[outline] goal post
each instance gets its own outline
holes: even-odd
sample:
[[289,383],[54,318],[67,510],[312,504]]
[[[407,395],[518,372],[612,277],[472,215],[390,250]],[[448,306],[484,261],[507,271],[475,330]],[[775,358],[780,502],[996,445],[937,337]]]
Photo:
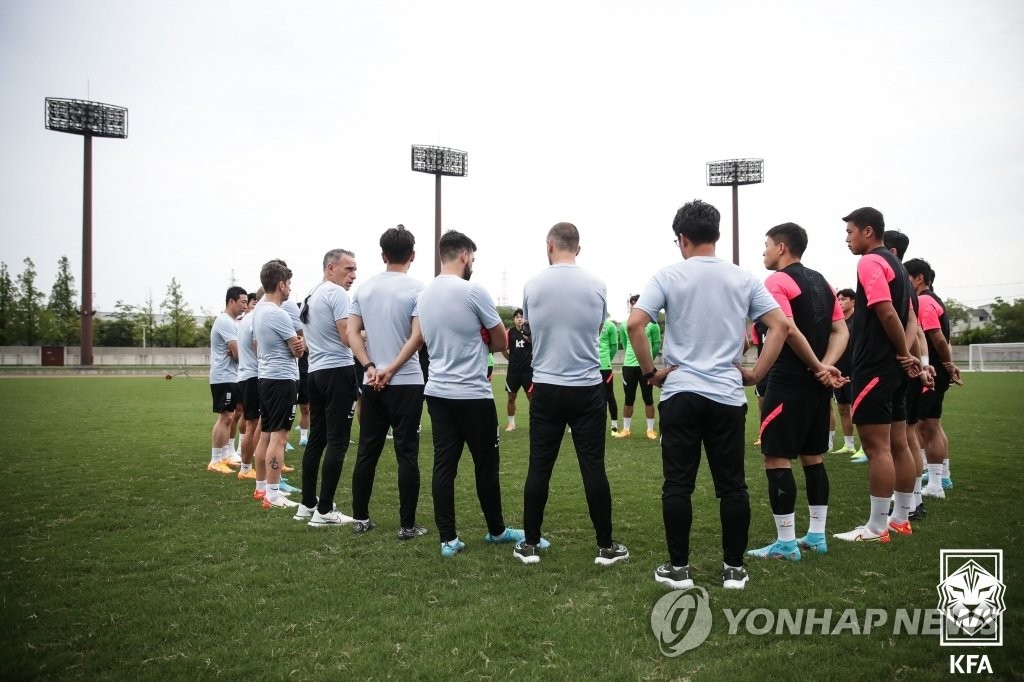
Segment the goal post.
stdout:
[[1015,343],[995,343],[969,344],[969,360],[968,371],[1024,371],[1024,341]]

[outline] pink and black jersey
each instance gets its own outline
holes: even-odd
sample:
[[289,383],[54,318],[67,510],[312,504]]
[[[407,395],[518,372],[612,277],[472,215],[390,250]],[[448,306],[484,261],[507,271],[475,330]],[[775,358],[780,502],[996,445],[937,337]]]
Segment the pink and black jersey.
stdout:
[[951,331],[944,305],[937,295],[930,289],[922,292],[919,298],[919,323],[924,331],[931,364],[936,368],[936,384],[949,382],[949,373],[939,360],[938,351],[929,332],[939,329],[948,343]]
[[[765,285],[785,315],[792,318],[796,326],[806,338],[817,358],[821,359],[826,351],[833,321],[842,320],[844,316],[834,291],[821,274],[798,263],[794,263],[768,276]],[[829,389],[821,385],[809,371],[807,366],[787,344],[783,348],[769,375],[769,387],[773,389],[784,388],[813,389],[817,388],[826,393]]]
[[902,372],[896,352],[872,306],[887,300],[892,303],[902,327],[906,327],[911,303],[911,289],[907,272],[900,261],[888,250],[881,246],[861,257],[857,268],[856,313],[853,317],[852,339],[853,345],[853,376],[871,377]]

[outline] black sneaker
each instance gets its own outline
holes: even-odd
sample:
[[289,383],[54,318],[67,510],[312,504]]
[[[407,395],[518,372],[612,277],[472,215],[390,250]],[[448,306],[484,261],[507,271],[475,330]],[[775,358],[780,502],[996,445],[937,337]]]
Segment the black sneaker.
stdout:
[[408,540],[423,536],[429,532],[425,527],[414,525],[409,528],[400,528],[396,535],[399,540]]
[[926,511],[923,503],[919,505],[908,516],[908,520],[913,521],[922,521],[927,512]]
[[529,544],[522,540],[516,544],[513,554],[514,558],[519,560],[525,564],[531,564],[540,562],[538,546]]
[[594,563],[601,565],[610,565],[619,561],[624,560],[629,558],[629,553],[626,546],[617,542],[613,542],[610,548],[603,548],[599,547],[597,551],[597,555]]
[[355,521],[353,525],[353,532],[356,534],[364,534],[375,528],[376,528],[376,524],[369,520],[363,521]]
[[746,569],[742,567],[726,567],[723,571],[723,588],[728,589],[744,589],[745,586],[749,579]]
[[655,580],[674,589],[686,590],[694,586],[694,582],[691,575],[691,569],[689,565],[675,569],[669,561],[656,569],[654,573]]

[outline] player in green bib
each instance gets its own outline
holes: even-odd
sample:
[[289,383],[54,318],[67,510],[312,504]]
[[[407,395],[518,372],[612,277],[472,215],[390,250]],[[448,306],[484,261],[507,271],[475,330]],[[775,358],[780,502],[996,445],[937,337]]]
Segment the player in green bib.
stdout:
[[[624,390],[623,427],[621,431],[611,434],[616,437],[625,438],[631,435],[631,421],[638,384],[645,407],[646,425],[646,435],[648,439],[656,440],[658,435],[654,428],[654,412],[653,387],[643,379],[639,364],[630,342],[625,322],[619,328],[619,343],[625,350],[622,373]],[[652,353],[652,357],[657,357],[661,348],[661,334],[659,325],[653,321],[647,324],[645,331]],[[632,295],[629,300],[629,306],[631,311],[640,295]]]
[[609,317],[602,326],[599,336],[599,354],[600,370],[605,389],[606,400],[611,419],[611,432],[613,436],[618,436],[618,407],[614,392],[612,361],[619,349],[619,326]]

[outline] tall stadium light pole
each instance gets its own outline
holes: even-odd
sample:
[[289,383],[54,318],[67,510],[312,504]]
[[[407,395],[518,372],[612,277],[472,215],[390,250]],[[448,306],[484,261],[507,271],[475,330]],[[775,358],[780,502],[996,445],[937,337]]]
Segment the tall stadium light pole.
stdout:
[[127,137],[127,108],[95,102],[69,99],[45,98],[46,129],[84,136],[83,199],[82,280],[82,291],[80,355],[80,365],[93,366],[93,317],[95,312],[92,308],[92,137],[99,137],[123,139]]
[[732,186],[733,240],[733,263],[739,266],[739,230],[738,207],[738,187],[742,185],[755,184],[763,182],[763,159],[734,159],[707,163],[707,185],[712,186]]
[[440,273],[441,264],[439,252],[437,248],[441,237],[441,180],[442,176],[464,177],[468,170],[468,154],[464,151],[441,147],[431,146],[413,145],[411,152],[411,162],[412,170],[416,172],[435,174],[435,230],[434,251],[435,277]]

